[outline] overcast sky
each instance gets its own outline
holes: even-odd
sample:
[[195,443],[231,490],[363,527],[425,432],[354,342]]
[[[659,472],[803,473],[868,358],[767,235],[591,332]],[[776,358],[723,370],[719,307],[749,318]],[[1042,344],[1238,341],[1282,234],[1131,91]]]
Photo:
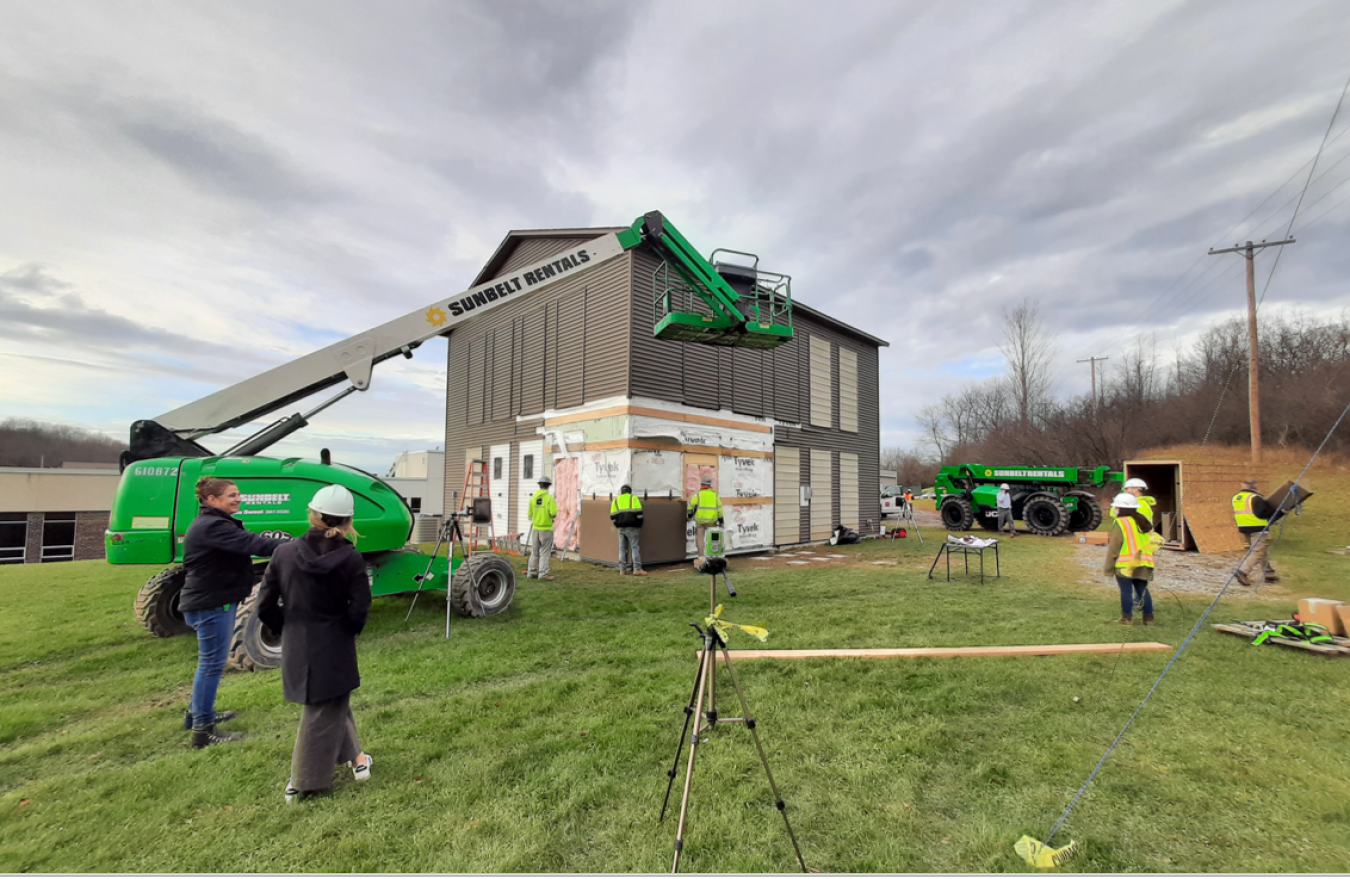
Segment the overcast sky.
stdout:
[[[89,427],[124,439],[129,425],[465,288],[508,229],[626,224],[659,208],[705,253],[718,246],[759,253],[763,267],[793,275],[796,298],[892,342],[881,357],[883,447],[916,442],[915,411],[966,381],[999,372],[999,314],[1027,296],[1039,302],[1058,338],[1060,393],[1085,392],[1088,355],[1113,355],[1142,336],[1165,350],[1244,307],[1240,257],[1204,257],[1207,247],[1282,236],[1350,70],[1350,6],[1342,2],[734,2],[134,2],[9,2],[0,57],[0,415]],[[372,390],[336,405],[278,451],[312,455],[324,444],[340,459],[383,472],[397,453],[443,443],[446,342],[435,339],[414,358],[377,368]],[[1350,106],[1339,116],[1266,301],[1331,314],[1350,306],[1350,136]],[[1259,282],[1275,259],[1263,253]]]

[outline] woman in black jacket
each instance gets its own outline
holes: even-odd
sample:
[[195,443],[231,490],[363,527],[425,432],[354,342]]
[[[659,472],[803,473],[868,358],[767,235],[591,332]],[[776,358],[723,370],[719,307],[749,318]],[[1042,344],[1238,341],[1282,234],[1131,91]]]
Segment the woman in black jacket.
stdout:
[[372,758],[361,750],[350,705],[350,693],[360,685],[355,639],[364,627],[372,600],[364,559],[347,538],[353,535],[354,498],[346,488],[332,484],[318,491],[309,505],[311,529],[304,536],[279,550],[267,568],[259,598],[259,618],[271,629],[282,631],[282,674],[285,700],[304,705],[293,755],[291,775],[286,791],[286,801],[331,788],[334,767],[351,764],[356,780],[369,779]]
[[285,541],[250,533],[233,514],[238,512],[242,498],[237,485],[230,480],[204,476],[196,484],[196,495],[202,507],[185,534],[183,561],[187,576],[179,597],[179,609],[198,636],[199,654],[186,726],[192,730],[191,746],[200,748],[242,737],[216,732],[216,723],[235,717],[233,712],[215,712],[215,700],[221,676],[228,658],[238,603],[248,597],[254,585],[252,556],[268,557]]

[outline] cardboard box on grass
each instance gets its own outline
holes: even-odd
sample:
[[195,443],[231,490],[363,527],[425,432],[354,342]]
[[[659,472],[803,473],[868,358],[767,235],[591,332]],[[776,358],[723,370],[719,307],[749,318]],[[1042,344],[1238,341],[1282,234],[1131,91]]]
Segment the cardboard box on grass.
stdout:
[[1350,633],[1350,605],[1343,604],[1335,608],[1336,613],[1339,618],[1343,628],[1346,633]]
[[1346,607],[1343,601],[1317,598],[1306,598],[1299,601],[1299,620],[1304,623],[1315,623],[1326,627],[1334,635],[1346,635],[1346,623],[1341,613]]

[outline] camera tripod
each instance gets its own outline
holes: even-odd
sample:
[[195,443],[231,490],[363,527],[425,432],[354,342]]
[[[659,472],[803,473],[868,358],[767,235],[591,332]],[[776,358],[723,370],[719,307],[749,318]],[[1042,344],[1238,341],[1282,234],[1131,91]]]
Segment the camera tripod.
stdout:
[[[737,678],[725,641],[714,624],[709,620],[706,630],[693,622],[689,623],[703,639],[698,671],[689,701],[684,709],[685,719],[675,757],[667,774],[669,780],[659,820],[664,820],[691,720],[694,726],[686,768],[671,873],[677,873],[682,852],[691,785],[698,745],[702,737],[718,723],[744,723],[751,733],[775,800],[775,805],[782,816],[802,872],[808,871],[785,810],[785,804],[779,793],[758,734],[757,726]],[[715,703],[716,655],[718,648],[722,653],[722,657],[739,700],[743,716],[725,718],[719,716]],[[713,574],[710,598],[715,604],[716,574]],[[728,580],[728,590],[735,595]]]

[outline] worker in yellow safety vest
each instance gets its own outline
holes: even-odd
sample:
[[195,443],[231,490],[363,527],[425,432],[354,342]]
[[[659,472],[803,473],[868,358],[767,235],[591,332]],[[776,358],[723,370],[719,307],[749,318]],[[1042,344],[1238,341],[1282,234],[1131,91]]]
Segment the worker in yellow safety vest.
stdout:
[[[631,486],[626,484],[621,487],[619,495],[611,501],[610,517],[619,534],[619,571],[622,576],[630,571],[637,576],[646,576],[646,572],[642,570],[642,565],[639,545],[641,528],[643,524],[643,509],[640,499],[632,493]],[[628,560],[631,550],[631,566]]]
[[1112,526],[1106,554],[1104,573],[1115,576],[1120,593],[1121,611],[1120,624],[1132,625],[1135,602],[1142,603],[1143,621],[1146,626],[1154,625],[1153,604],[1149,586],[1153,579],[1155,565],[1152,545],[1149,538],[1153,526],[1139,511],[1138,499],[1130,493],[1122,492],[1115,497],[1112,503],[1112,510],[1115,520]]
[[722,509],[719,496],[712,486],[712,477],[704,476],[701,480],[701,488],[697,493],[691,496],[688,505],[688,517],[696,523],[696,554],[701,558],[705,552],[705,536],[708,528],[723,523]]
[[532,528],[531,547],[526,574],[527,578],[536,578],[547,581],[554,580],[550,573],[550,560],[554,545],[553,524],[558,512],[556,501],[549,490],[553,480],[544,475],[538,482],[539,488],[530,499],[528,506],[528,512]]
[[[1123,492],[1135,497],[1138,504],[1137,512],[1152,524],[1155,521],[1153,517],[1154,507],[1157,502],[1155,498],[1144,494],[1148,487],[1144,480],[1137,478],[1130,478],[1124,483]],[[1113,505],[1110,512],[1111,518],[1116,518],[1117,514],[1116,509]]]
[[1269,564],[1268,525],[1276,510],[1257,490],[1257,482],[1253,477],[1242,481],[1241,490],[1232,497],[1232,506],[1236,525],[1245,544],[1250,547],[1250,551],[1233,577],[1244,586],[1251,585],[1253,571],[1257,578],[1265,582],[1278,582],[1279,576]]

